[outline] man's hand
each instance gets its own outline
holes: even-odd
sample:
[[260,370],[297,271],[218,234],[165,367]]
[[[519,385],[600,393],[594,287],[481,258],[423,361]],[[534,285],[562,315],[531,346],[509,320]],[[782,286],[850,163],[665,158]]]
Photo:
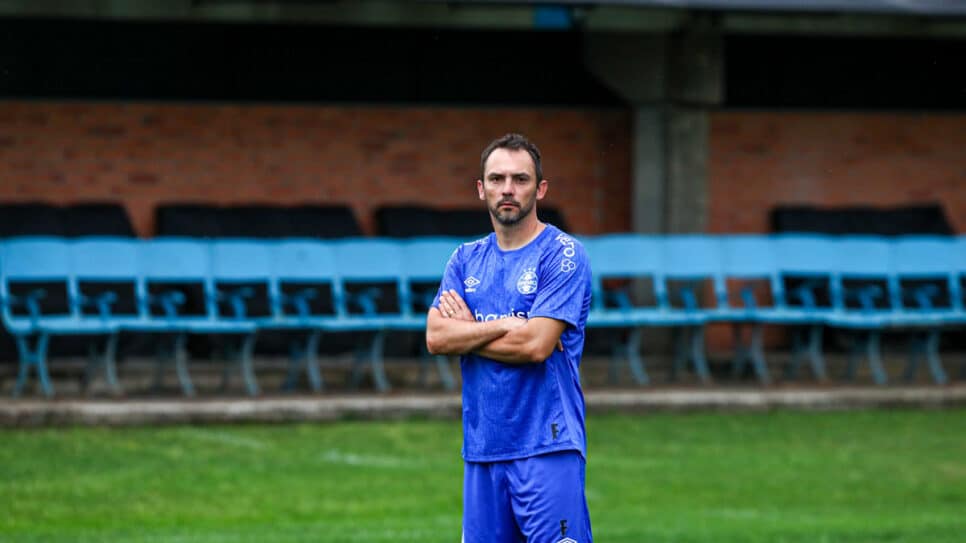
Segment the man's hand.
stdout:
[[[442,292],[440,296],[439,311],[444,318],[449,318],[459,320],[474,322],[475,318],[463,299],[455,290],[452,289]],[[507,331],[517,328],[526,324],[527,320],[517,317],[508,317],[500,320],[507,324]],[[558,339],[556,346],[557,350],[564,351],[562,341]]]
[[439,309],[443,317],[467,321],[474,321],[475,319],[465,302],[455,290],[450,289],[441,293],[440,298]]

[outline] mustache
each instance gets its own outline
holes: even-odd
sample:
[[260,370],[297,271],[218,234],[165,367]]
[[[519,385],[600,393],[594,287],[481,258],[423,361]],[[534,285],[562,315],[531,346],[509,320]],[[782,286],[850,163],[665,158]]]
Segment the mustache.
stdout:
[[515,206],[520,207],[520,203],[516,201],[511,199],[502,199],[497,203],[497,207],[498,206],[505,204],[511,204]]

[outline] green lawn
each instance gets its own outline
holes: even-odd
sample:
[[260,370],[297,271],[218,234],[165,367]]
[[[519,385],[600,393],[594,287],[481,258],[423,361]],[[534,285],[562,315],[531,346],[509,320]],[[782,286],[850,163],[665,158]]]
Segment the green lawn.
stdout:
[[[0,541],[280,542],[284,541],[459,542],[462,474],[459,422],[420,421],[368,422],[258,426],[0,430]],[[591,417],[587,492],[597,542],[893,542],[966,542],[966,410],[821,413],[607,415]]]

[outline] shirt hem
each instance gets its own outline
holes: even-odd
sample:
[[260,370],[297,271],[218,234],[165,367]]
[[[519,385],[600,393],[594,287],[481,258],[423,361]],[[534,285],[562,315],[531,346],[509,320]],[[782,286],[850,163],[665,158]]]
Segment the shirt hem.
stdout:
[[586,455],[581,447],[573,443],[566,443],[535,449],[531,451],[524,451],[517,453],[498,454],[486,455],[463,455],[464,461],[476,463],[495,462],[509,461],[532,457],[550,453],[570,450],[577,451],[580,455],[586,459]]

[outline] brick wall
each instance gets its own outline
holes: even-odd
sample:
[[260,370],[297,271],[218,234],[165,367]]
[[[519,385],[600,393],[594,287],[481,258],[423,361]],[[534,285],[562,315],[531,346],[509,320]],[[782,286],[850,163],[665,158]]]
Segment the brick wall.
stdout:
[[112,200],[124,202],[140,236],[153,234],[153,209],[158,203],[181,201],[220,203],[345,203],[352,206],[367,232],[373,232],[372,210],[382,204],[414,203],[440,207],[482,206],[475,194],[479,152],[490,140],[509,131],[523,132],[539,145],[544,155],[544,171],[551,184],[546,203],[560,209],[574,232],[592,234],[629,228],[630,154],[629,117],[626,111],[586,109],[440,108],[113,103],[67,103],[0,101],[0,200],[37,200],[61,203],[94,200]]
[[966,115],[916,114],[781,113],[771,112],[722,112],[711,115],[709,170],[709,232],[768,232],[768,211],[777,204],[855,205],[864,204],[882,206],[937,201],[944,206],[947,217],[959,233],[966,233]]
[[[966,115],[870,113],[866,114],[800,112],[721,112],[712,114],[709,147],[709,231],[717,233],[760,233],[769,231],[769,211],[777,204],[862,205],[890,206],[920,202],[938,201],[943,205],[947,217],[959,234],[966,231]],[[708,346],[714,352],[728,351],[733,347],[730,325],[713,325],[708,331]],[[766,332],[766,344],[775,347],[786,342],[783,327],[770,327]]]

